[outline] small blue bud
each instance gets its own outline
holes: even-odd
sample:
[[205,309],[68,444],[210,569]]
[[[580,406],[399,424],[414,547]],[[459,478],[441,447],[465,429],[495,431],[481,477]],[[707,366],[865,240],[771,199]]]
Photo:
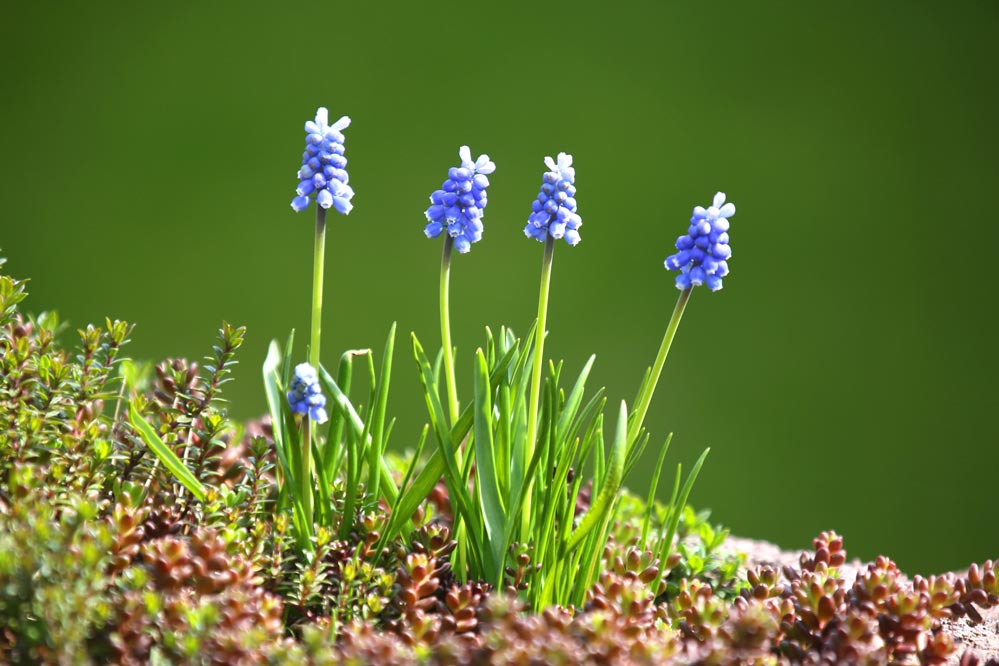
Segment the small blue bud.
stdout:
[[317,423],[323,423],[328,419],[324,408],[326,400],[319,385],[318,375],[314,367],[307,363],[302,363],[296,366],[287,394],[287,398],[293,413],[306,415]]
[[320,190],[317,196],[317,204],[325,209],[329,209],[333,204],[333,197],[328,189]]
[[335,196],[333,199],[333,207],[339,212],[344,215],[347,215],[352,210],[353,206],[349,198],[339,196]]
[[443,226],[439,221],[435,220],[427,224],[424,230],[425,235],[429,238],[436,238],[443,232]]
[[315,189],[315,185],[311,179],[303,179],[299,184],[296,189],[296,193],[300,196],[306,196],[312,193]]

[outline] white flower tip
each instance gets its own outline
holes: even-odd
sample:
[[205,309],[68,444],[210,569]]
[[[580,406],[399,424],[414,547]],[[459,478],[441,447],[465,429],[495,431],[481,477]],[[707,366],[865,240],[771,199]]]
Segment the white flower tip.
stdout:
[[318,107],[315,118],[315,122],[322,127],[328,125],[328,109],[325,107]]
[[573,158],[571,154],[567,154],[561,151],[558,156],[558,166],[563,169],[571,166],[573,162]]
[[725,192],[717,192],[714,196],[713,203],[714,208],[720,208],[724,205],[726,197]]
[[344,129],[350,126],[351,122],[351,118],[347,116],[343,116],[335,122],[331,127],[331,129],[339,131]]
[[558,167],[556,162],[551,156],[546,156],[544,159],[545,164],[550,170],[555,171]]
[[463,165],[472,162],[471,158],[471,154],[469,146],[464,145],[459,148],[459,156],[461,160]]

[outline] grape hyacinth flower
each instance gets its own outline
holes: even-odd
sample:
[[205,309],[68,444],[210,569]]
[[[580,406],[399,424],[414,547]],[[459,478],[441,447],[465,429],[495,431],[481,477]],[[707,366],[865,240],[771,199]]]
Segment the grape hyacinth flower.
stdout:
[[297,196],[291,201],[291,206],[297,213],[305,210],[310,204],[311,196],[315,195],[317,205],[325,209],[332,207],[344,215],[348,214],[352,208],[351,200],[354,193],[348,182],[346,164],[343,129],[349,126],[351,121],[349,117],[343,116],[332,125],[328,125],[328,110],[321,106],[317,111],[314,121],[308,121],[304,124],[307,135],[306,148],[298,175],[300,182],[296,190]]
[[483,228],[482,219],[487,202],[486,188],[490,185],[487,176],[495,171],[495,165],[485,153],[472,162],[469,146],[461,146],[459,152],[461,167],[451,167],[441,189],[434,191],[430,197],[431,205],[424,214],[429,222],[423,231],[428,238],[436,238],[446,229],[458,253],[468,253],[471,245],[481,239]]
[[293,413],[306,415],[318,424],[324,423],[328,418],[325,410],[326,398],[322,393],[316,369],[310,363],[301,363],[295,367],[294,374],[287,395]]
[[678,252],[668,257],[665,261],[666,269],[682,271],[676,278],[676,287],[681,290],[686,290],[696,286],[705,285],[712,291],[722,290],[722,279],[729,273],[728,260],[732,254],[729,244],[729,218],[737,212],[733,203],[726,203],[726,194],[718,191],[715,195],[711,206],[706,209],[700,206],[694,207],[688,233],[677,238],[675,246]]
[[557,161],[550,157],[545,157],[545,163],[550,170],[543,176],[543,184],[537,198],[532,205],[532,212],[524,230],[526,235],[544,243],[548,235],[557,240],[563,238],[571,246],[575,246],[580,240],[578,229],[582,224],[581,218],[577,213],[577,204],[574,197],[576,190],[574,185],[575,173],[572,163],[572,155],[559,152]]

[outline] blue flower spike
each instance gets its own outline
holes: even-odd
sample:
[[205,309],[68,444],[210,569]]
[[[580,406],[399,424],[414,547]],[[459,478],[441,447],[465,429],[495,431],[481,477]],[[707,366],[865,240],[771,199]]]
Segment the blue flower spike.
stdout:
[[575,198],[576,189],[574,185],[575,171],[572,166],[573,156],[559,152],[557,160],[546,156],[545,163],[549,170],[544,174],[542,187],[537,198],[532,204],[532,211],[524,231],[527,236],[544,243],[549,234],[554,240],[563,239],[571,246],[575,246],[581,240],[578,230],[582,223],[581,217],[577,213],[577,204]]
[[293,413],[306,415],[318,424],[324,423],[328,418],[325,410],[326,398],[322,393],[316,369],[308,363],[301,363],[295,367],[294,375],[291,381],[287,397]]
[[296,190],[297,196],[291,201],[291,207],[297,212],[305,211],[314,195],[318,206],[325,209],[334,208],[345,216],[352,208],[351,200],[355,193],[348,184],[349,178],[347,174],[343,130],[352,123],[349,117],[343,116],[332,125],[328,125],[328,110],[321,106],[317,111],[314,121],[306,121],[305,130],[307,135],[306,146],[298,176],[300,182]]
[[668,257],[665,261],[666,269],[682,271],[676,276],[676,287],[681,290],[686,290],[696,286],[705,285],[712,291],[722,290],[722,280],[729,272],[728,261],[732,255],[728,232],[730,225],[729,218],[735,215],[736,209],[733,203],[726,203],[726,195],[722,191],[715,194],[711,207],[706,208],[699,206],[694,207],[687,234],[678,237],[675,246],[678,252]]
[[431,206],[424,212],[428,223],[423,231],[428,238],[436,238],[446,229],[449,236],[454,239],[454,248],[460,253],[468,253],[472,244],[481,240],[483,228],[482,218],[488,201],[486,190],[489,185],[488,175],[495,171],[495,164],[484,153],[473,162],[469,146],[459,148],[460,166],[450,168],[441,189],[435,191],[430,195]]

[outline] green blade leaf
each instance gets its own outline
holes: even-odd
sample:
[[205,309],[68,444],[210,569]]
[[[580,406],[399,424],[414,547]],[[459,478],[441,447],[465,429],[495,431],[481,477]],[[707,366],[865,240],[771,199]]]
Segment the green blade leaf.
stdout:
[[[320,381],[324,389],[336,404],[337,408],[342,410],[347,417],[347,422],[352,433],[359,438],[364,436],[364,446],[370,446],[370,435],[365,432],[365,424],[348,398],[340,388],[337,383],[321,364],[318,371]],[[384,458],[380,458],[378,464],[381,474],[380,484],[382,488],[382,493],[391,506],[398,498],[398,491],[392,478],[391,473]]]
[[583,369],[580,373],[564,405],[556,427],[556,441],[560,442],[565,441],[570,427],[576,416],[582,402],[586,381],[595,361],[595,355],[591,355]]
[[[660,562],[665,563],[670,553],[672,546],[672,542],[678,528],[679,522],[690,493],[702,466],[711,448],[706,448],[696,462],[687,477],[681,490],[677,493],[681,471],[681,467],[678,463],[676,481],[671,502],[670,512],[665,534],[663,536],[660,546]],[[654,582],[652,589],[657,589],[663,575],[663,569]]]
[[482,527],[479,515],[472,508],[472,501],[454,453],[460,442],[454,442],[447,425],[447,419],[438,392],[433,369],[414,333],[412,337],[413,343],[414,357],[420,370],[420,375],[432,428],[437,438],[439,450],[442,454],[445,465],[445,476],[450,496],[462,518],[468,523],[474,547],[480,557],[484,554],[481,547]]
[[650,485],[646,505],[645,514],[643,520],[640,544],[645,549],[650,529],[651,521],[651,517],[655,507],[655,497],[665,458],[671,443],[673,433],[670,433],[660,450],[657,462]]
[[190,492],[200,501],[204,502],[206,495],[206,488],[183,463],[179,458],[162,440],[151,425],[146,421],[136,408],[134,404],[130,404],[130,422],[140,435],[146,445],[160,460],[172,475]]
[[369,483],[370,492],[377,498],[380,493],[380,484],[381,476],[379,462],[382,459],[385,447],[385,422],[393,356],[396,327],[397,323],[393,322],[386,342],[385,349],[377,391],[373,405],[371,431],[371,446],[368,447]]
[[605,477],[597,497],[566,544],[566,553],[578,546],[591,530],[602,523],[604,516],[610,509],[617,496],[622,480],[628,445],[627,432],[627,422],[628,416],[626,404],[622,401],[617,424],[615,439],[612,445]]
[[479,493],[480,506],[485,520],[485,528],[492,556],[493,576],[490,581],[499,589],[502,583],[503,567],[507,545],[504,538],[505,511],[501,497],[497,475],[495,453],[493,446],[493,411],[487,363],[481,348],[476,351],[477,367],[474,390],[475,398],[474,439],[476,467],[476,477]]
[[283,365],[286,372],[289,364],[285,358],[283,363],[280,349],[276,341],[272,340],[262,368],[262,372],[268,409],[272,422],[275,447],[284,481],[282,490],[288,492],[294,502],[300,503],[302,499],[301,490],[298,480],[298,460],[296,454],[298,447],[298,433],[288,406],[277,383],[279,369]]
[[[386,541],[394,538],[402,528],[404,523],[417,509],[423,502],[443,475],[445,470],[445,462],[438,446],[432,453],[425,466],[421,469],[410,487],[402,490],[400,495],[390,504],[392,511],[386,530]],[[450,440],[455,447],[454,442],[461,443],[472,427],[474,414],[472,405],[466,405],[458,421],[451,430]],[[490,376],[490,386],[495,389],[508,369],[517,349],[511,347],[503,355],[492,370]]]

